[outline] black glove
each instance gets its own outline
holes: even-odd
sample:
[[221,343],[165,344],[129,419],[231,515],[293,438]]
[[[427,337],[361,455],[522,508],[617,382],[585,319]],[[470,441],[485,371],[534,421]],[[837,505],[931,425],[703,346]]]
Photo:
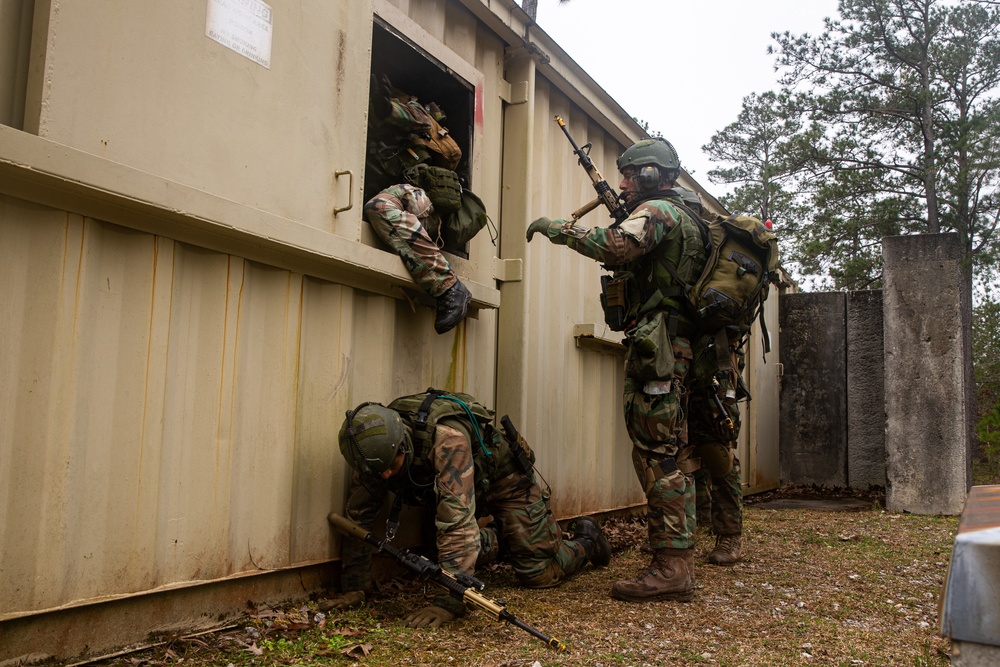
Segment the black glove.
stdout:
[[373,74],[370,78],[370,105],[373,116],[376,120],[381,120],[387,117],[391,111],[391,104],[383,86],[381,85]]

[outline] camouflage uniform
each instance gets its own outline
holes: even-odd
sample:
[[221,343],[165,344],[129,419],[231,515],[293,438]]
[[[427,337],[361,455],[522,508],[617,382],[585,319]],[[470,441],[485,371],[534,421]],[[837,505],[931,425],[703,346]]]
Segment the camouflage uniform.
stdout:
[[[680,334],[671,336],[673,360],[672,371],[653,380],[639,379],[639,351],[632,336],[636,332],[634,328],[626,332],[629,344],[626,362],[623,403],[626,426],[633,445],[633,463],[647,498],[649,543],[654,552],[666,549],[691,549],[694,544],[695,522],[695,487],[693,477],[672,465],[687,441],[686,408],[686,380],[692,357],[690,339]],[[655,263],[653,255],[686,213],[668,199],[650,199],[638,205],[627,219],[618,226],[585,230],[575,228],[566,233],[561,228],[565,221],[554,221],[546,232],[551,242],[566,245],[581,254],[610,266],[637,265],[646,269],[646,275],[637,276],[640,283],[646,283]],[[682,329],[687,323],[685,318],[674,312]],[[656,308],[645,317],[666,309]]]
[[[742,483],[740,463],[734,452],[741,423],[737,400],[745,397],[745,391],[739,377],[742,366],[742,353],[735,338],[729,341],[729,348],[724,353],[728,358],[727,368],[722,368],[716,350],[716,341],[713,336],[703,336],[696,342],[692,376],[689,410],[689,431],[691,442],[701,460],[702,471],[709,481],[712,530],[717,536],[740,535],[742,531]],[[725,425],[712,393],[718,396],[733,424],[732,432]],[[712,377],[718,379],[718,387],[712,387]]]
[[364,213],[376,234],[398,254],[416,283],[431,296],[437,299],[459,280],[439,248],[441,222],[424,190],[407,184],[391,185],[366,203]]
[[[435,474],[431,484],[418,488],[406,470],[387,480],[354,474],[346,509],[347,517],[370,530],[389,490],[404,495],[408,502],[435,506],[438,560],[442,568],[453,573],[473,573],[476,567],[495,560],[502,544],[515,573],[522,585],[534,588],[554,586],[580,571],[589,560],[583,543],[565,539],[548,506],[548,498],[536,482],[533,473],[525,474],[511,466],[501,466],[486,483],[477,479],[472,447],[466,433],[469,425],[458,418],[437,423],[432,446],[426,456]],[[371,591],[371,549],[356,540],[344,540],[342,547],[342,589]],[[465,604],[440,591],[433,604],[458,614],[465,613]],[[480,529],[476,516],[493,516],[495,524]],[[408,430],[413,428],[401,415]]]

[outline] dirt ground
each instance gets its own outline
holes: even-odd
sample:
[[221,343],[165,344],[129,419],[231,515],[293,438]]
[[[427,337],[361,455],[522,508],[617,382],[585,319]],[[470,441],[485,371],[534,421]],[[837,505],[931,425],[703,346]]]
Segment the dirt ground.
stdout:
[[887,514],[878,495],[822,493],[807,489],[786,489],[748,498],[745,514],[745,556],[743,562],[728,568],[708,565],[705,559],[715,539],[700,527],[697,548],[697,597],[691,602],[626,603],[611,599],[607,593],[615,579],[632,576],[650,560],[643,548],[646,525],[640,516],[604,522],[615,555],[609,568],[590,569],[558,588],[535,592],[516,587],[509,567],[501,565],[481,575],[487,587],[483,594],[502,601],[517,618],[566,643],[568,651],[560,654],[522,630],[476,610],[441,629],[410,630],[399,621],[409,611],[425,604],[431,586],[400,577],[382,580],[379,595],[363,609],[347,612],[324,611],[324,598],[275,609],[251,609],[240,622],[222,631],[189,638],[166,638],[161,646],[94,664],[134,667],[145,665],[341,665],[355,663],[377,667],[394,665],[462,665],[485,667],[708,665],[745,666],[809,665],[949,665],[949,642],[939,635],[938,604],[959,519]]

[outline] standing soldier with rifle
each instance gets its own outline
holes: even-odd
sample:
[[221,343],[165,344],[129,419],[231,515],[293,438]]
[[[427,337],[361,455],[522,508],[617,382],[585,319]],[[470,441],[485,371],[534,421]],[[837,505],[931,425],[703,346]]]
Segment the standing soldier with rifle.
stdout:
[[[505,415],[499,428],[493,427],[494,413],[466,394],[429,389],[424,393],[397,398],[387,406],[365,402],[349,412],[338,434],[341,452],[354,470],[345,517],[369,531],[390,490],[395,497],[386,526],[387,541],[394,537],[402,504],[434,507],[439,567],[455,577],[473,574],[475,567],[495,561],[502,546],[519,582],[529,588],[553,587],[582,570],[588,561],[601,568],[610,562],[610,547],[596,522],[587,518],[578,518],[572,540],[565,539],[549,508],[548,495],[535,480],[533,452]],[[371,590],[371,548],[353,539],[342,543],[342,596],[333,600],[335,609],[362,604]],[[404,621],[411,627],[436,627],[466,613],[465,603],[441,590],[433,604],[410,614]]]
[[[610,592],[617,599],[639,602],[663,599],[688,600],[694,596],[695,483],[691,475],[698,465],[688,441],[686,423],[689,367],[692,359],[691,339],[697,334],[683,307],[683,283],[698,275],[706,262],[705,244],[679,190],[674,190],[680,170],[679,157],[671,144],[663,139],[646,139],[633,144],[618,158],[624,213],[617,211],[616,198],[605,196],[609,186],[594,170],[587,168],[601,201],[615,220],[610,226],[586,229],[576,224],[577,211],[569,221],[540,218],[529,224],[526,235],[529,242],[536,233],[600,262],[615,272],[603,279],[601,300],[610,329],[626,332],[627,355],[624,388],[624,416],[633,447],[633,462],[647,499],[649,544],[653,552],[652,562],[631,579],[618,580]],[[585,169],[585,150],[572,144]],[[558,116],[556,121],[570,137]]]

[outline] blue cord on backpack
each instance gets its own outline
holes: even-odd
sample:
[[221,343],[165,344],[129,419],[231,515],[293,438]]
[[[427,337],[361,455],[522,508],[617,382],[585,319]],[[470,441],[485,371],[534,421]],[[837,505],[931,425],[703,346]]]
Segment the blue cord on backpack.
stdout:
[[463,408],[470,420],[475,435],[484,454],[489,458],[493,454],[485,446],[477,420],[468,405],[460,399],[451,395],[441,394],[439,398],[448,400],[458,404]]

